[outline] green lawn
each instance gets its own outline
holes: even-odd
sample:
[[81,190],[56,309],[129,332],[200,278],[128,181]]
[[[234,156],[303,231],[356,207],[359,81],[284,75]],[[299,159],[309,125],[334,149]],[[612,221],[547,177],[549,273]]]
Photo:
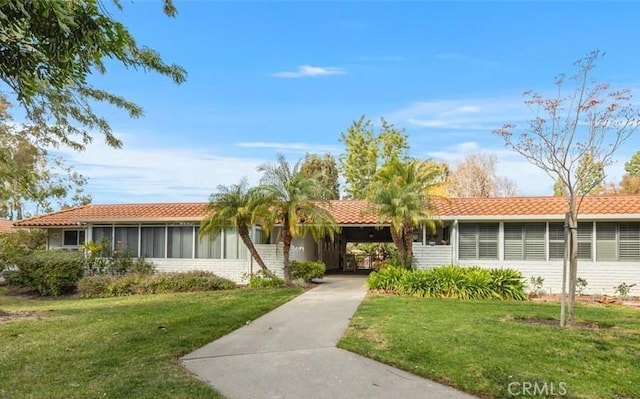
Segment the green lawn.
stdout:
[[369,295],[352,319],[349,329],[338,346],[486,398],[511,398],[523,393],[524,382],[536,385],[550,393],[552,383],[555,393],[566,393],[565,398],[640,398],[640,310],[617,307],[580,306],[576,310],[578,321],[596,324],[601,328],[577,328],[565,329],[541,323],[529,323],[522,320],[558,318],[559,305],[526,302],[468,301]]
[[243,290],[86,300],[69,299],[53,300],[33,300],[8,297],[0,286],[0,309],[6,312],[31,312],[30,317],[0,322],[0,398],[191,398],[218,398],[219,394],[193,377],[180,366],[179,357],[239,327],[296,296],[300,290]]

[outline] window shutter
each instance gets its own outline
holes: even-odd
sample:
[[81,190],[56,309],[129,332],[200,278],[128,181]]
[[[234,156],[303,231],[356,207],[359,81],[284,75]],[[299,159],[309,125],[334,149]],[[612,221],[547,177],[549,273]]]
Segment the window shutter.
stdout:
[[459,259],[477,259],[477,225],[473,224],[459,224]]
[[634,222],[619,223],[619,260],[640,260],[640,223]]
[[565,250],[564,245],[564,223],[549,223],[549,259],[563,259]]
[[592,260],[592,244],[593,226],[592,222],[584,222],[582,223],[578,223],[578,228],[577,232],[578,238],[578,258],[585,260]]
[[504,223],[504,260],[521,260],[524,258],[523,243],[523,225],[520,223]]
[[478,259],[498,259],[497,243],[498,239],[498,223],[483,223],[478,225]]
[[546,227],[544,223],[528,223],[524,225],[524,234],[525,250],[524,259],[529,260],[546,260],[545,245],[545,235]]
[[597,259],[598,261],[617,260],[617,245],[616,236],[617,224],[608,222],[598,222],[596,225],[596,239]]

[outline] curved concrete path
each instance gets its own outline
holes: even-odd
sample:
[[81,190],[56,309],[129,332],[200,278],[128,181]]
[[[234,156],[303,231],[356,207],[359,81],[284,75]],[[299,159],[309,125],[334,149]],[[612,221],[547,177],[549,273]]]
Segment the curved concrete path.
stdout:
[[299,399],[329,398],[333,399],[372,398],[440,398],[465,399],[474,397],[448,387],[335,347],[348,325],[351,317],[366,294],[363,276],[328,276],[320,285],[245,326],[183,357],[185,367],[230,399],[294,398]]

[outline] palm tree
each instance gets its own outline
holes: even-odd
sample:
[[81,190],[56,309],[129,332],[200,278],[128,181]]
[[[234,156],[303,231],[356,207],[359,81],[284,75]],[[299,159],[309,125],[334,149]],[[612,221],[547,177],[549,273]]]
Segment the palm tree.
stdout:
[[283,225],[279,238],[283,243],[284,275],[286,285],[291,285],[293,279],[290,263],[290,250],[293,239],[297,237],[303,237],[307,234],[311,234],[316,241],[328,234],[331,238],[340,229],[328,209],[330,205],[328,201],[321,199],[329,197],[325,193],[329,188],[323,185],[316,174],[301,173],[299,161],[292,169],[283,155],[278,155],[277,162],[273,164],[261,164],[257,170],[264,173],[257,188],[269,201],[270,218],[266,226],[270,227],[277,223]]
[[210,196],[210,200],[206,208],[208,214],[201,223],[199,234],[200,238],[208,235],[215,238],[224,228],[235,227],[240,237],[254,259],[261,268],[264,274],[270,277],[275,277],[274,273],[269,270],[254,245],[250,237],[249,228],[262,218],[267,211],[265,198],[260,191],[249,187],[247,179],[243,178],[240,183],[229,186],[219,185],[216,192]]
[[379,218],[379,224],[389,223],[392,239],[396,247],[403,267],[410,268],[413,255],[413,233],[415,227],[424,224],[434,230],[436,223],[434,216],[435,211],[432,199],[433,193],[439,191],[444,181],[445,171],[437,165],[430,162],[413,159],[404,162],[396,159],[392,159],[383,165],[375,176],[368,195],[368,199]]

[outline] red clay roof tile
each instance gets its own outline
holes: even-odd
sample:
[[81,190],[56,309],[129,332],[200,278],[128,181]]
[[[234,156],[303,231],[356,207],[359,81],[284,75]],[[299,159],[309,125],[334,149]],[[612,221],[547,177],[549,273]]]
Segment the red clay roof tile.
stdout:
[[[155,203],[151,204],[133,204],[89,205],[65,210],[22,220],[15,224],[21,227],[47,227],[76,225],[91,222],[149,222],[200,221],[204,215],[206,203]],[[441,219],[449,220],[460,218],[520,217],[524,218],[549,216],[561,219],[566,211],[566,199],[562,197],[502,197],[498,198],[456,198],[436,201],[437,214]],[[640,219],[640,195],[622,195],[618,196],[601,196],[585,197],[579,214],[583,216],[603,215],[628,215]],[[367,202],[363,200],[340,200],[330,202],[330,210],[340,225],[374,224],[378,221],[375,214],[367,210]]]
[[13,221],[2,219],[0,219],[0,234],[5,233],[9,233],[13,231],[14,231],[13,222]]

